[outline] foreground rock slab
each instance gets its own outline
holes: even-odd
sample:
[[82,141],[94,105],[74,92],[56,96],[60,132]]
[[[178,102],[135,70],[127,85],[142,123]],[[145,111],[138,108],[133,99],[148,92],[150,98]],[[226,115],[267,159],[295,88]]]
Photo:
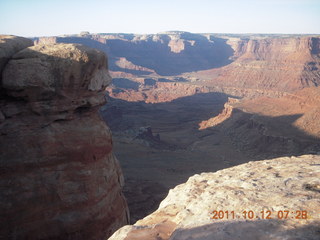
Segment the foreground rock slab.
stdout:
[[[105,54],[96,50],[76,44],[53,44],[28,47],[24,49],[14,48],[17,52],[8,56],[2,71],[0,109],[0,239],[102,239],[110,236],[114,231],[128,222],[127,205],[122,192],[123,176],[117,160],[113,154],[111,132],[98,115],[98,108],[105,103],[104,89],[111,81],[107,68],[107,60]],[[8,48],[21,42],[21,38],[11,37]],[[6,48],[5,44],[0,47]]]
[[249,163],[211,173],[204,173],[190,177],[188,181],[170,190],[168,195],[161,203],[158,210],[131,226],[126,226],[117,231],[109,240],[174,240],[249,239],[320,239],[320,155],[304,155],[299,157],[285,157]]

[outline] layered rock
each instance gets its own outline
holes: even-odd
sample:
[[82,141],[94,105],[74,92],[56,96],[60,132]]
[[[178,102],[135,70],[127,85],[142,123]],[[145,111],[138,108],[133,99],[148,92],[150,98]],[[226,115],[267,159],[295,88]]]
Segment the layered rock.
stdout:
[[143,101],[147,103],[151,103],[168,102],[181,97],[190,96],[199,93],[207,93],[211,90],[205,86],[198,86],[190,84],[178,83],[174,83],[158,82],[153,86],[149,87],[144,84],[139,84],[139,89],[122,89],[119,91],[114,91],[114,87],[109,87],[107,90],[110,96],[114,98],[120,99],[132,102],[139,101]]
[[82,36],[71,36],[44,38],[39,38],[36,43],[50,42],[81,43],[105,51],[111,58],[110,66],[115,77],[124,77],[130,79],[138,77],[146,77],[151,75],[155,78],[161,78],[161,76],[176,76],[181,74],[190,81],[204,81],[203,84],[210,87],[235,88],[238,93],[252,90],[275,91],[275,97],[277,91],[288,92],[319,85],[320,73],[319,49],[320,41],[319,36],[261,35],[231,35],[195,34],[177,31],[146,35],[124,34],[94,34]]
[[298,90],[307,87],[319,86],[320,82],[320,54],[318,45],[320,41],[319,37],[282,37],[278,38],[249,39],[245,40],[239,39],[238,42],[232,44],[235,51],[234,55],[235,61],[229,65],[225,66],[220,69],[210,70],[198,73],[196,76],[209,79],[208,84],[241,88],[274,90],[288,92]]
[[[138,34],[100,34],[84,36],[71,36],[43,38],[39,38],[34,41],[38,44],[51,41],[67,43],[81,43],[91,47],[94,47],[106,52],[110,58],[110,69],[113,71],[118,71],[117,62],[119,59],[124,58],[128,61],[141,68],[147,68],[152,70],[158,74],[165,76],[180,74],[184,72],[196,71],[208,69],[222,66],[231,62],[228,58],[232,56],[233,51],[231,47],[227,44],[225,39],[211,37],[210,39],[200,34],[196,34],[185,32],[163,32],[165,33],[140,35]],[[134,74],[137,75],[150,74],[150,71],[144,72],[139,71]],[[130,72],[129,69],[119,69],[124,72]]]
[[201,130],[205,129],[209,127],[213,127],[218,125],[219,124],[220,124],[232,116],[233,110],[232,102],[233,103],[235,103],[239,101],[238,99],[232,98],[228,98],[228,102],[225,103],[223,111],[217,116],[203,121],[199,124],[199,130]]
[[234,146],[249,157],[264,159],[267,158],[282,155],[297,155],[320,152],[320,128],[317,119],[319,118],[320,108],[319,109],[320,101],[320,87],[306,88],[279,98],[262,97],[253,99],[245,99],[227,102],[220,114],[207,120],[203,121],[199,124],[201,130],[207,129],[224,131],[223,132],[228,135]]
[[153,72],[154,72],[153,70],[134,65],[133,63],[129,61],[125,58],[120,58],[116,61],[116,65],[121,68],[126,69],[138,71]]
[[[105,54],[94,49],[75,44],[51,44],[18,49],[3,68],[1,85],[4,93],[0,102],[1,116],[0,130],[1,134],[0,154],[1,164],[1,175],[0,179],[1,191],[1,225],[0,238],[9,239],[102,239],[107,237],[124,224],[128,222],[127,205],[121,191],[123,179],[119,164],[112,152],[112,142],[110,130],[98,116],[97,111],[100,106],[105,103],[104,88],[112,81],[107,69],[107,60]],[[19,38],[12,38],[13,42],[20,42]],[[6,43],[0,47],[7,48]]]
[[161,203],[158,210],[131,226],[126,226],[117,231],[109,240],[159,240],[173,240],[238,239],[320,239],[319,227],[320,221],[319,213],[320,203],[319,199],[320,185],[320,174],[318,170],[320,163],[320,155],[305,155],[298,157],[286,157],[249,163],[211,173],[204,173],[190,177],[188,181],[170,190],[168,195]]
[[[255,99],[241,101],[233,104],[237,108],[247,113],[270,117],[271,118],[278,118],[282,116],[296,116],[296,120],[291,122],[292,126],[298,129],[302,132],[306,134],[315,138],[320,138],[320,127],[316,119],[318,119],[320,115],[320,87],[316,87],[312,88],[306,88],[302,90],[292,93],[280,98],[268,98],[264,97]],[[275,130],[272,134],[275,134]]]

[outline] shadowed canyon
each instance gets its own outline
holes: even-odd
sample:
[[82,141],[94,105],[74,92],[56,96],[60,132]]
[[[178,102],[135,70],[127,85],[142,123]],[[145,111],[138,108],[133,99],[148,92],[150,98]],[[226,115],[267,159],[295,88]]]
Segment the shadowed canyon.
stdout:
[[[320,37],[315,35],[213,34],[196,34],[185,32],[174,31],[148,35],[128,34],[92,34],[85,32],[78,35],[71,35],[33,38],[32,40],[3,35],[1,45],[1,110],[0,114],[2,186],[6,191],[2,193],[2,222],[9,219],[1,231],[0,237],[7,236],[11,239],[63,239],[106,239],[124,224],[132,224],[119,229],[110,239],[115,240],[127,240],[240,239],[319,239],[320,180],[320,121]],[[289,219],[280,223],[280,219],[267,220],[261,217],[249,222],[245,219],[215,222],[209,216],[214,209],[239,211],[245,209],[258,213],[263,209],[275,213],[281,211],[307,211],[311,217],[295,220]],[[34,224],[40,224],[41,230],[33,229]],[[30,199],[21,206],[24,198]],[[38,145],[35,138],[42,139]],[[16,177],[12,180],[13,168]]]

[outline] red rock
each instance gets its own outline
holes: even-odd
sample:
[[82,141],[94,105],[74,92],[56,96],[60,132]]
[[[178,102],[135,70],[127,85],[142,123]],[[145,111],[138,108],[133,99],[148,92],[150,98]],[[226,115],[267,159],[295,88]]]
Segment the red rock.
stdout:
[[0,150],[1,171],[0,178],[1,194],[0,201],[1,223],[0,238],[13,239],[104,239],[128,221],[128,211],[126,202],[122,192],[123,178],[119,164],[112,152],[112,140],[110,131],[97,114],[98,107],[105,103],[104,90],[111,80],[106,67],[106,55],[96,50],[76,44],[54,44],[52,45],[30,47],[19,52],[5,65],[2,79],[5,95],[0,104],[1,113],[0,132],[1,137]]
[[199,93],[206,93],[210,91],[209,87],[203,86],[199,86],[186,83],[179,83],[157,82],[154,86],[141,90],[142,89],[136,90],[130,90],[132,89],[127,90],[123,89],[120,92],[112,91],[112,87],[107,88],[110,96],[115,98],[122,99],[128,101],[145,101],[146,103],[150,103],[169,102],[173,100],[181,97],[190,96]]
[[234,55],[235,61],[232,63],[219,69],[215,69],[204,71],[194,74],[197,78],[208,79],[207,84],[210,86],[218,86],[257,90],[269,90],[289,92],[295,91],[307,87],[311,87],[320,85],[320,77],[319,47],[320,37],[297,37],[285,38],[272,38],[260,39],[240,40],[236,43],[232,44],[235,51]]
[[228,98],[228,102],[225,103],[223,111],[218,115],[215,117],[205,120],[200,123],[199,124],[199,130],[202,130],[211,127],[215,126],[221,123],[232,116],[233,108],[232,103],[235,103],[239,101],[238,99],[232,98]]

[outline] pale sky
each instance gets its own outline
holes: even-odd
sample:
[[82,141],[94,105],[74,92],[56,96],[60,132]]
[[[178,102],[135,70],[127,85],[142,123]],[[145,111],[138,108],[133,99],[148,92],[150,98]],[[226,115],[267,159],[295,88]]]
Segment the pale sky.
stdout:
[[320,0],[160,0],[156,1],[152,0],[0,0],[0,34],[10,34],[28,37],[35,36],[48,36],[79,33],[84,30],[93,33],[155,33],[173,30],[186,31],[196,33],[253,33],[320,34]]

